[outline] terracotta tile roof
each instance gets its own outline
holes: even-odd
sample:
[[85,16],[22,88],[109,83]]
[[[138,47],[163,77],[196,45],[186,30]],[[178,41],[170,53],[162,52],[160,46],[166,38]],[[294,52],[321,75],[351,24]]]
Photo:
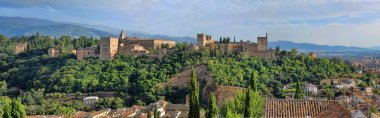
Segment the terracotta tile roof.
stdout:
[[328,100],[287,100],[281,99],[283,100],[277,99],[266,99],[265,102],[265,116],[266,118],[283,117],[304,117],[308,116],[313,117],[318,117],[319,115],[323,116],[325,115],[329,117],[330,118],[339,117],[339,114],[346,114],[351,115],[351,113],[347,110],[340,112],[332,114],[330,114],[327,110],[331,111],[335,111],[339,110],[344,109],[339,103],[338,101]]
[[177,111],[175,110],[184,111],[189,111],[189,107],[185,104],[169,104],[165,106],[165,110],[170,111]]
[[92,117],[97,116],[106,112],[107,111],[101,110],[103,111],[97,111],[89,112],[79,111],[74,114],[74,116],[75,118],[79,118]]
[[318,118],[350,118],[351,116],[351,112],[347,109],[342,106],[343,105],[338,104],[334,103],[336,104],[331,105],[324,111],[320,113],[315,117]]

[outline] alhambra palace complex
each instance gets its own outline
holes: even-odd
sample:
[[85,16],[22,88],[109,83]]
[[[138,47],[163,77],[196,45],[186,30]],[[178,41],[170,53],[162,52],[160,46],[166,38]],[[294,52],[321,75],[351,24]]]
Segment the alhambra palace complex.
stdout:
[[218,43],[214,41],[210,35],[202,34],[197,34],[197,45],[192,48],[195,49],[208,48],[212,50],[215,49],[219,49],[223,51],[227,50],[226,49],[231,52],[235,52],[245,54],[250,56],[254,56],[268,58],[274,58],[275,56],[274,50],[270,49],[268,49],[268,39],[267,35],[264,37],[257,37],[257,43],[252,43],[249,41],[243,42],[242,40],[239,42],[238,42]]
[[[77,49],[72,51],[73,54],[76,54],[78,60],[88,57],[93,57],[98,58],[104,60],[109,60],[114,58],[118,54],[146,55],[157,57],[161,57],[167,53],[167,48],[169,49],[175,46],[176,42],[171,40],[157,39],[141,39],[134,37],[127,37],[122,30],[119,37],[101,37],[99,41],[99,48],[94,47],[82,48]],[[244,54],[249,56],[253,56],[267,58],[275,58],[275,51],[271,49],[268,49],[268,39],[267,35],[264,37],[257,37],[257,43],[251,43],[250,41],[228,42],[218,42],[213,39],[210,35],[202,34],[197,34],[197,44],[189,46],[193,51],[204,49],[213,50],[217,49],[222,51],[226,50],[230,52]],[[51,57],[58,57],[61,53],[59,49],[51,48],[48,51],[48,55]],[[16,45],[16,53],[24,52],[26,47],[27,43],[23,44]],[[148,50],[153,50],[157,53],[153,54]]]

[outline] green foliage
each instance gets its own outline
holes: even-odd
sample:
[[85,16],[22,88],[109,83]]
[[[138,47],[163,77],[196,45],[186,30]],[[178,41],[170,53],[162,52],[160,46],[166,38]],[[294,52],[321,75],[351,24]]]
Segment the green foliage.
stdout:
[[335,97],[335,95],[332,89],[331,88],[327,88],[325,89],[326,95],[326,96],[329,100],[333,100]]
[[301,85],[299,81],[297,81],[296,86],[295,100],[296,99],[304,99],[303,88],[302,90]]
[[252,71],[252,74],[249,80],[249,85],[254,92],[258,92],[258,88],[257,79],[258,76],[257,71]]
[[199,89],[197,83],[197,76],[193,68],[192,69],[192,73],[190,83],[189,89],[190,87],[190,97],[189,95],[190,99],[190,103],[189,107],[190,109],[189,113],[189,117],[194,118],[200,118],[200,106]]
[[12,118],[12,101],[9,97],[5,96],[1,96],[0,99],[0,108],[2,108],[2,113],[3,111],[2,115],[2,118]]
[[[222,108],[220,112],[222,117],[243,117],[245,114],[246,111],[247,116],[256,117],[263,117],[264,113],[264,99],[260,96],[258,92],[254,92],[249,89],[246,92],[238,91],[235,97],[232,99],[227,100],[222,106]],[[247,97],[247,93],[251,93],[248,96],[250,98],[248,103],[246,103],[247,101],[246,97]],[[248,106],[247,108],[245,107]]]
[[108,97],[110,98],[100,98],[96,103],[96,107],[99,109],[111,108],[112,109],[122,108],[124,106],[124,102],[121,98],[117,97],[116,98],[112,97]]
[[24,105],[22,104],[19,98],[18,99],[14,99],[12,103],[12,109],[11,113],[12,117],[17,118],[26,118],[26,114]]
[[210,97],[207,109],[206,110],[206,118],[217,118],[218,116],[218,109],[216,103],[216,98],[214,93],[210,93]]
[[149,107],[148,106],[147,117],[147,118],[151,118],[152,117],[150,112],[151,112]]
[[154,118],[159,118],[159,114],[157,108],[156,104],[155,106],[154,104]]
[[294,59],[283,57],[285,58],[271,59],[266,59],[254,57],[247,57],[237,56],[235,57],[219,58],[215,58],[211,59],[207,62],[208,68],[211,72],[217,84],[221,85],[246,87],[246,80],[250,80],[252,72],[257,72],[257,75],[258,89],[260,91],[266,95],[270,92],[276,97],[283,98],[284,96],[282,91],[280,87],[287,84],[294,83],[298,80],[302,82],[306,81],[310,83],[318,84],[322,79],[327,79],[331,78],[344,77],[348,76],[353,73],[355,68],[346,64],[343,60],[337,59],[318,58],[316,59],[297,57]]
[[7,85],[5,81],[0,81],[0,96],[4,95],[4,94],[7,89]]
[[258,76],[253,72],[249,83],[248,90],[246,90],[245,104],[244,111],[244,117],[262,117],[263,115],[264,105],[264,101],[262,97],[260,95],[258,91],[257,86],[256,78],[254,77]]

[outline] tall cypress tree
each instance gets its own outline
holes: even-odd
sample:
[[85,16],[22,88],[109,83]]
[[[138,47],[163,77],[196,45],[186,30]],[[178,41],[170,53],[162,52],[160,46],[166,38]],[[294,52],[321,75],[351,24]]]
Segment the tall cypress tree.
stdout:
[[244,113],[244,117],[249,117],[247,118],[251,117],[251,103],[250,105],[251,101],[251,96],[250,95],[251,91],[251,87],[249,84],[248,90],[247,88],[245,95],[246,93],[245,102]]
[[303,99],[304,97],[302,87],[301,89],[301,85],[298,79],[296,85],[296,90],[295,99]]
[[251,77],[248,83],[248,88],[245,94],[246,95],[245,99],[244,116],[245,117],[263,117],[264,101],[262,97],[261,97],[259,92],[258,89],[257,77],[258,75],[256,71],[253,71],[251,75]]
[[148,106],[147,117],[147,118],[151,118],[150,109]]
[[199,101],[199,89],[197,85],[197,79],[196,74],[193,68],[192,69],[192,74],[191,78],[192,77],[190,81],[190,97],[189,95],[190,99],[189,103],[190,105],[189,118],[200,118],[200,114]]
[[254,92],[258,92],[257,77],[258,75],[256,71],[252,71],[251,77],[250,77],[249,81],[249,85]]
[[154,111],[154,118],[159,118],[158,109],[157,111],[157,106],[155,104]]
[[217,118],[218,116],[218,108],[217,108],[215,95],[214,93],[210,93],[210,95],[208,107],[206,111],[206,118]]

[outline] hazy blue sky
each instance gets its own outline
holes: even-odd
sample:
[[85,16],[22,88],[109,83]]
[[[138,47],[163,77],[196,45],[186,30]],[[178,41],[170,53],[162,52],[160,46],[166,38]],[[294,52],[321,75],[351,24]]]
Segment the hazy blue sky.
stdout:
[[221,35],[226,36],[236,36],[237,39],[250,40],[256,40],[256,36],[262,36],[269,32],[270,40],[287,40],[301,42],[308,42],[320,44],[357,46],[366,47],[380,45],[380,0],[316,0],[270,0],[266,1],[262,0],[0,0],[0,16],[17,16],[47,19],[57,21],[72,22],[111,26],[116,28],[141,31],[149,33],[160,34],[165,34],[175,36],[190,36],[195,37],[196,33],[207,33],[218,39]]

